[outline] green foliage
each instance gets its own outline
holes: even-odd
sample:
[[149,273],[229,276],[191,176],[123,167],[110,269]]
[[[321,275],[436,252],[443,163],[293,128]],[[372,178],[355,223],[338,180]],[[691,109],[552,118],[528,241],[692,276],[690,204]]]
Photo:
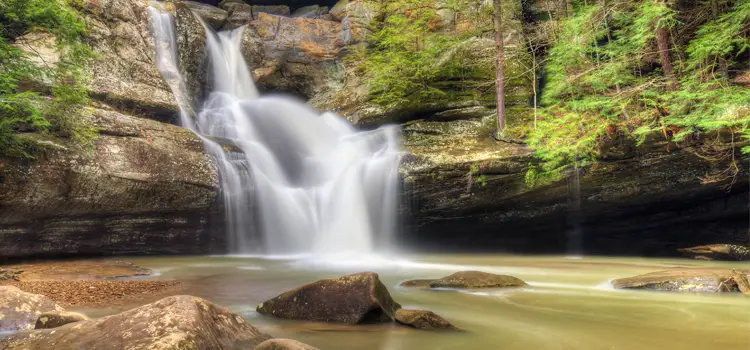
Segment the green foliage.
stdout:
[[[733,65],[732,59],[748,49],[748,25],[750,21],[750,0],[736,0],[732,9],[719,17],[693,28],[694,34],[682,34],[687,38],[685,64],[676,64],[677,74],[681,77],[679,88],[669,91],[662,70],[649,68],[658,58],[654,30],[659,26],[673,31],[682,30],[678,12],[663,1],[641,0],[637,1],[617,1],[577,7],[575,14],[561,23],[558,39],[549,51],[547,67],[547,84],[544,90],[538,127],[529,135],[528,143],[535,151],[540,162],[528,172],[527,181],[530,185],[542,183],[560,177],[565,168],[577,162],[585,164],[598,158],[598,145],[612,130],[631,131],[642,137],[656,131],[670,130],[673,140],[678,142],[696,132],[709,132],[726,129],[748,135],[750,120],[750,94],[747,88],[731,85],[726,77],[713,74],[720,59]],[[674,52],[681,47],[673,41],[671,45]],[[684,57],[673,52],[672,57]]]
[[475,164],[471,164],[470,167],[469,171],[468,176],[472,182],[482,188],[486,187],[487,183],[487,179],[485,174],[480,174],[480,166]]
[[[473,36],[482,29],[476,26],[475,30],[461,33],[446,33],[439,28],[443,20],[438,16],[434,0],[390,0],[384,3],[386,16],[383,21],[374,25],[372,35],[368,38],[369,47],[358,52],[349,58],[350,62],[355,62],[367,80],[373,101],[387,108],[407,107],[415,103],[423,104],[427,101],[445,102],[459,95],[463,98],[467,97],[477,99],[491,97],[488,89],[478,89],[479,85],[491,81],[494,73],[492,61],[478,59],[476,48],[478,39]],[[454,1],[448,4],[455,11],[466,11],[476,15],[491,13],[491,6],[469,6],[464,2]]]
[[[74,8],[78,4],[79,0],[3,0],[0,4],[0,76],[0,155],[19,157],[32,157],[32,148],[15,135],[20,131],[53,132],[59,135],[71,137],[76,141],[83,144],[90,144],[96,134],[96,129],[86,122],[83,116],[83,107],[88,103],[88,91],[86,87],[88,77],[85,73],[85,67],[94,56],[92,49],[81,40],[86,31],[86,23]],[[60,56],[59,63],[52,67],[34,63],[27,53],[8,43],[31,30],[47,32],[55,36]],[[35,81],[49,84],[50,97],[29,91],[23,86]]]

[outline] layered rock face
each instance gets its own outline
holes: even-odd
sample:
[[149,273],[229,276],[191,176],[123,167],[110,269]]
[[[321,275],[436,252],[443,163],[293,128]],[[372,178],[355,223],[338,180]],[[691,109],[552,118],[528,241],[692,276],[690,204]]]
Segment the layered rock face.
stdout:
[[[716,142],[716,135],[677,145],[656,134],[638,148],[633,140],[614,138],[602,151],[602,157],[598,162],[577,172],[572,169],[562,181],[535,187],[527,186],[524,177],[533,159],[530,150],[521,145],[494,141],[488,135],[493,121],[485,119],[447,121],[427,120],[405,125],[406,143],[412,154],[402,168],[405,179],[404,213],[410,229],[401,237],[412,249],[437,250],[448,247],[473,251],[495,251],[561,254],[609,254],[651,256],[678,256],[677,249],[711,243],[733,243],[747,246],[748,194],[748,174],[746,170],[714,182],[710,181],[713,174],[721,174],[730,167],[726,162],[715,163],[700,157],[706,144]],[[740,160],[738,145],[728,135],[720,135],[725,141],[713,146],[725,152],[733,151]],[[744,158],[740,169],[748,169],[748,161]]]
[[[0,159],[0,247],[2,258],[77,255],[207,253],[224,237],[219,232],[222,218],[217,203],[217,172],[212,162],[204,152],[201,140],[187,129],[164,123],[177,121],[177,102],[155,66],[153,41],[149,30],[148,5],[145,1],[113,0],[92,0],[84,4],[89,27],[89,43],[99,55],[91,67],[91,92],[95,101],[84,114],[98,129],[98,138],[90,148],[78,146],[67,140],[39,134],[26,133],[19,136],[36,144],[42,150],[34,160]],[[55,50],[49,50],[43,60],[54,62]],[[33,42],[25,44],[21,41],[21,49],[36,51]]]

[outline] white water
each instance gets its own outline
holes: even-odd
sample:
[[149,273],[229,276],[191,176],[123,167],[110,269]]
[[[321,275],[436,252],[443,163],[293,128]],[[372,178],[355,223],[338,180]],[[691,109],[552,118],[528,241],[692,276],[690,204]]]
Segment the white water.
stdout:
[[[243,27],[230,32],[215,33],[207,29],[209,59],[211,63],[212,91],[197,114],[182,110],[183,124],[202,137],[207,151],[215,160],[219,173],[226,214],[230,253],[349,255],[368,254],[387,243],[395,229],[400,151],[399,129],[391,126],[360,133],[343,118],[332,113],[320,114],[306,105],[289,98],[280,96],[264,97],[259,96],[246,62],[240,51]],[[156,64],[179,100],[187,95],[177,61],[177,48],[172,17],[151,7],[153,33],[156,43]],[[182,109],[189,108],[188,104],[180,103]]]

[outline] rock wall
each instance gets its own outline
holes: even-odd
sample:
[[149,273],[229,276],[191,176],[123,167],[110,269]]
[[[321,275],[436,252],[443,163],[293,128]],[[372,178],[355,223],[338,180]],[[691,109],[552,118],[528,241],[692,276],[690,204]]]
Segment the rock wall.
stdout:
[[732,144],[729,136],[723,135],[724,142],[715,145],[715,135],[679,145],[667,141],[657,134],[639,148],[633,141],[615,137],[605,149],[599,162],[578,172],[570,171],[564,180],[544,186],[530,188],[525,182],[525,173],[532,162],[531,151],[520,145],[498,142],[488,136],[493,124],[492,116],[482,119],[443,121],[425,120],[407,124],[404,128],[406,146],[412,152],[402,167],[405,184],[403,215],[408,228],[401,237],[404,245],[412,249],[426,251],[455,250],[521,253],[634,255],[639,256],[677,256],[677,248],[720,242],[750,244],[748,199],[750,162],[746,157],[741,164],[740,173],[717,182],[706,183],[707,176],[720,174],[728,169],[728,164],[710,162],[699,156],[708,143],[724,151],[734,151],[738,160],[740,144]]
[[[188,130],[165,122],[176,122],[178,108],[175,99],[153,63],[154,47],[150,32],[146,1],[116,0],[90,0],[84,3],[89,28],[88,41],[99,56],[91,67],[91,90],[94,101],[85,114],[99,129],[99,136],[91,148],[83,148],[67,140],[39,134],[29,133],[19,135],[36,144],[41,151],[34,160],[0,159],[0,255],[3,259],[16,258],[124,254],[206,253],[223,250],[222,217],[218,201],[217,172],[212,162],[204,152],[201,140]],[[42,53],[41,61],[54,62],[55,50],[38,51],[35,46],[45,41],[20,39],[17,43],[23,49]]]

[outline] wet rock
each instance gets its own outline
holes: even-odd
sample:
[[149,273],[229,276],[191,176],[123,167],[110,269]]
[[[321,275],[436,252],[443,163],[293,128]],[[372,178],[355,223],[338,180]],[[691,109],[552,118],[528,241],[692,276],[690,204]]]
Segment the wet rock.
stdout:
[[499,275],[478,271],[461,271],[432,282],[428,285],[432,288],[457,288],[462,289],[485,288],[522,287],[527,286],[525,282],[515,277],[503,275]]
[[47,312],[43,312],[36,321],[34,329],[47,329],[56,328],[67,324],[76,322],[90,320],[87,316],[79,313],[64,311],[51,311]]
[[678,249],[678,251],[684,255],[697,260],[714,260],[737,261],[743,261],[750,260],[750,248],[745,246],[729,244],[713,244],[711,245],[707,245]]
[[183,81],[172,82],[179,92],[180,84],[184,84],[187,91],[187,96],[182,96],[178,93],[175,97],[179,102],[181,106],[184,106],[194,111],[198,109],[204,98],[206,93],[205,89],[208,84],[208,73],[207,46],[205,29],[195,16],[191,7],[181,4],[177,4],[177,8],[174,15],[175,27],[175,32],[178,48],[177,56],[179,68]]
[[431,283],[437,280],[435,279],[416,279],[414,280],[408,280],[400,283],[399,286],[403,287],[418,288],[429,288]]
[[10,332],[33,329],[35,323],[41,314],[48,311],[63,311],[64,309],[52,300],[42,295],[27,293],[13,286],[0,286],[0,332]]
[[155,350],[178,349],[244,349],[253,348],[271,337],[248,324],[241,316],[205,300],[190,296],[174,296],[121,313],[99,319],[78,322],[53,329],[37,330],[14,334],[0,342],[0,348],[11,349],[80,349],[95,348],[110,349],[151,349]]
[[401,307],[391,297],[387,289],[376,273],[366,272],[346,276],[316,281],[284,293],[261,304],[256,308],[259,313],[280,318],[326,322],[336,322],[352,324],[392,322],[395,312]]
[[319,19],[323,19],[332,20],[324,16],[330,16],[328,7],[316,5],[312,5],[310,6],[306,6],[299,8],[292,13],[290,17],[297,18]]
[[[704,292],[708,293],[723,292],[739,292],[740,290],[737,283],[734,279],[733,271],[729,270],[713,269],[676,269],[656,272],[627,278],[618,279],[613,282],[613,287],[619,289],[638,289],[659,291],[682,292]],[[748,271],[740,271],[747,276]]]
[[188,6],[193,12],[199,16],[210,26],[216,30],[221,29],[225,23],[228,17],[228,12],[220,8],[198,2],[190,1],[183,1],[182,3]]
[[220,4],[220,7],[228,12],[228,17],[224,29],[234,29],[240,27],[249,23],[253,20],[253,10],[251,5],[240,2],[235,2],[233,1],[229,2],[225,1]]
[[268,14],[273,15],[288,17],[290,16],[290,7],[283,5],[252,5],[253,18],[257,18],[260,13],[264,13]]
[[398,309],[395,315],[395,318],[397,322],[419,329],[426,330],[459,330],[445,319],[431,311],[427,310],[412,310]]
[[287,339],[270,339],[258,345],[254,350],[319,350],[314,347],[300,342],[295,340]]

